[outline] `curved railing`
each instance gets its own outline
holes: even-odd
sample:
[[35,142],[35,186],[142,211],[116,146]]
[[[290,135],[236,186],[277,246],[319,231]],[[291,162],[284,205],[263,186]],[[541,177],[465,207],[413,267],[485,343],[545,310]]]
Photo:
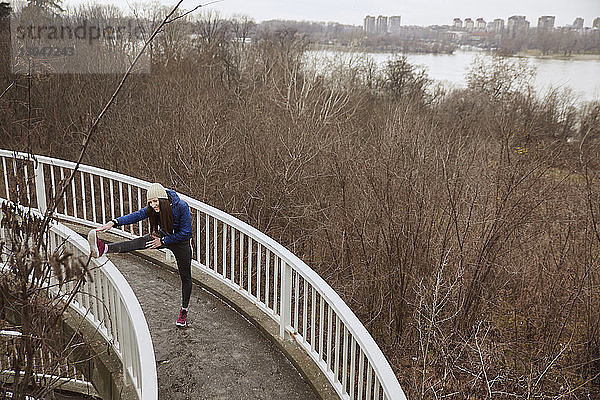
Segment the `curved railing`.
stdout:
[[[279,243],[240,220],[202,202],[182,195],[183,199],[189,204],[192,215],[194,251],[192,266],[208,273],[235,290],[279,324],[281,338],[288,334],[297,341],[323,372],[342,399],[375,399],[400,400],[406,398],[390,365],[367,330],[334,290],[317,274],[302,261]],[[145,196],[149,183],[129,176],[85,165],[81,165],[57,210],[57,216],[65,220],[95,227],[115,217],[138,210],[145,205]],[[44,211],[49,198],[55,195],[59,182],[70,174],[76,164],[71,162],[40,156],[33,158],[26,154],[0,150],[0,155],[4,176],[4,189],[7,195],[17,196]],[[112,230],[126,237],[142,235],[148,228],[141,222]],[[6,178],[11,175],[16,178],[11,182]]]
[[[78,291],[69,306],[83,316],[102,336],[122,362],[124,374],[129,383],[133,385],[140,400],[158,400],[158,390],[156,364],[150,332],[141,307],[133,291],[119,270],[105,257],[91,259],[88,267],[91,277],[82,290]],[[60,248],[87,258],[89,254],[89,246],[86,240],[64,225],[57,222],[50,225],[48,240],[50,252]],[[75,282],[65,282],[67,292],[73,291]],[[50,276],[49,287],[58,287],[56,278]],[[0,211],[0,221],[3,216]],[[8,182],[5,174],[5,183]]]
[[[47,347],[42,348],[41,345],[34,357],[34,365],[33,372],[36,380],[54,388],[60,389],[97,396],[94,386],[89,382],[87,377],[66,357],[49,351]],[[0,330],[0,375],[3,383],[13,383],[16,375],[15,371],[11,369],[11,362],[15,354],[19,352],[18,348],[23,345],[22,340],[23,336],[20,331]],[[21,377],[25,373],[21,370]]]

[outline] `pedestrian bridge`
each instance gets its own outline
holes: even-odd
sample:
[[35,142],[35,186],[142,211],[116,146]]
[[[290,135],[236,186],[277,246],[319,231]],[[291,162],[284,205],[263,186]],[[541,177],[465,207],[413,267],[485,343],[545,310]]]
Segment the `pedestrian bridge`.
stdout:
[[[139,399],[184,398],[260,399],[265,398],[399,400],[406,398],[387,360],[364,326],[330,286],[306,264],[276,241],[236,218],[188,196],[180,195],[190,206],[194,230],[192,270],[195,283],[190,308],[189,328],[177,330],[174,326],[180,295],[180,284],[169,255],[156,250],[139,252],[144,258],[128,255],[112,255],[94,260],[98,267],[93,269],[94,279],[77,297],[74,306],[102,335],[121,361],[125,380]],[[52,236],[68,241],[83,254],[89,252],[86,242],[65,225],[82,233],[111,219],[139,209],[145,205],[145,193],[150,183],[118,173],[53,158],[0,150],[3,178],[0,184],[0,196],[44,213],[68,177],[74,174],[54,214],[63,223],[52,227]],[[110,230],[114,240],[142,235],[149,228],[141,223]]]

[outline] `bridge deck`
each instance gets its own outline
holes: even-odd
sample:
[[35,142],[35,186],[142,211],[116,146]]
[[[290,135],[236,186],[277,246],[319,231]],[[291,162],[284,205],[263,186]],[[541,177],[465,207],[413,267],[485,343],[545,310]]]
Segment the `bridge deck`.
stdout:
[[180,299],[180,281],[178,275],[134,255],[112,254],[108,257],[120,270],[130,284],[139,300],[148,323],[156,354],[160,399],[318,399],[312,389],[280,350],[251,323],[216,297],[194,285],[190,305],[190,311],[187,328],[181,329],[175,326]]

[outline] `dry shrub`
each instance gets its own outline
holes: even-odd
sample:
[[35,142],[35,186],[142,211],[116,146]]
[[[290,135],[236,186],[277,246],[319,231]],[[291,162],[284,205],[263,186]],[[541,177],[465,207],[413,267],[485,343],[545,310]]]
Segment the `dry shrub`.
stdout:
[[[0,360],[4,369],[15,373],[13,380],[3,379],[0,383],[0,398],[54,398],[53,391],[62,385],[59,378],[74,379],[73,368],[77,368],[80,374],[87,369],[92,358],[82,359],[83,350],[88,343],[82,337],[78,327],[66,328],[63,321],[63,314],[74,297],[90,277],[87,261],[78,256],[64,243],[57,243],[57,247],[51,250],[44,218],[30,214],[26,208],[3,201],[0,212],[0,228],[3,234],[0,243],[0,329],[9,332],[17,332],[18,336],[4,333],[0,338]],[[50,276],[57,278],[50,282]]]

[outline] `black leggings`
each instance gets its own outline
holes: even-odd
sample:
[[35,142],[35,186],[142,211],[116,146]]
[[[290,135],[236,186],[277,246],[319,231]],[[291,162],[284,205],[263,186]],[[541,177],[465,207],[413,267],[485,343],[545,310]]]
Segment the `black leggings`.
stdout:
[[[158,249],[167,248],[173,252],[177,263],[182,285],[182,307],[187,308],[189,304],[192,289],[191,266],[191,261],[192,253],[190,241],[186,241],[165,245],[161,245]],[[116,243],[109,244],[107,253],[124,253],[136,250],[141,250],[146,249],[146,243],[154,239],[151,235],[146,235],[134,239]]]

